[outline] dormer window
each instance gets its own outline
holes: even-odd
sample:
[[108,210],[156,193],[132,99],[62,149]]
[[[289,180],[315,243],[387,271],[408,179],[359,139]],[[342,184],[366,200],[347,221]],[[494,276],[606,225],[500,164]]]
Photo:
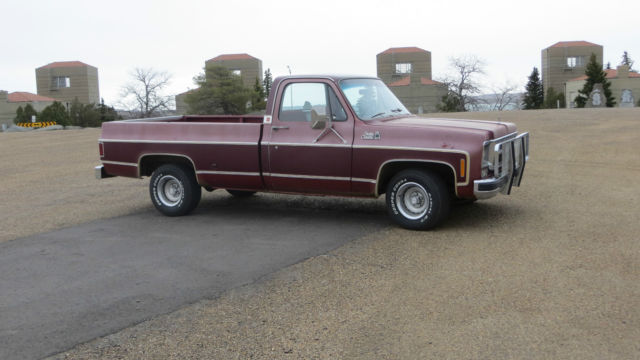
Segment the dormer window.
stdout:
[[408,74],[412,72],[412,64],[410,63],[399,63],[395,64],[395,73],[398,74]]
[[566,64],[568,68],[572,68],[585,66],[584,65],[584,61],[585,57],[583,56],[574,56],[572,57],[567,57],[566,60]]
[[69,88],[70,86],[70,78],[68,77],[60,76],[56,76],[52,78],[52,89]]

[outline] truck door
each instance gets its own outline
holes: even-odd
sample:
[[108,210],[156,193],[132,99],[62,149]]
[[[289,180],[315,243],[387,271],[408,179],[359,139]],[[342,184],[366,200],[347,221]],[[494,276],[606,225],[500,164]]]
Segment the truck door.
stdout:
[[279,87],[271,126],[264,127],[267,132],[269,169],[264,175],[268,187],[273,190],[287,192],[324,193],[340,193],[347,194],[351,192],[351,165],[354,121],[339,97],[333,83],[317,79],[306,81],[296,79],[283,82]]

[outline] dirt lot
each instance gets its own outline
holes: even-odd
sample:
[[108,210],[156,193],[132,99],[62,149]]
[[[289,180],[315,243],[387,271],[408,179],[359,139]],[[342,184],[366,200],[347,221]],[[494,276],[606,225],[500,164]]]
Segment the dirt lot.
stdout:
[[[346,358],[369,359],[509,359],[640,359],[640,217],[638,213],[640,165],[640,109],[587,109],[491,113],[453,114],[447,116],[508,120],[531,132],[531,156],[522,185],[513,195],[455,208],[449,221],[433,232],[414,232],[392,227],[357,240],[329,254],[309,259],[252,285],[230,291],[218,299],[205,300],[168,315],[161,316],[55,356],[67,359],[120,358],[229,359],[266,358],[271,359]],[[122,215],[150,207],[145,180],[125,179],[94,180],[91,170],[97,162],[96,129],[64,132],[0,134],[1,173],[0,241],[102,218]]]

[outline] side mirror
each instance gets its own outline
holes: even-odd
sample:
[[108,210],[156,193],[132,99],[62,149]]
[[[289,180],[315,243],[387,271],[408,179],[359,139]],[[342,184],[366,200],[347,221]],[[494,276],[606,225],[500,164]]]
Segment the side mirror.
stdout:
[[313,120],[311,124],[311,128],[317,130],[324,129],[326,126],[326,121],[324,120]]

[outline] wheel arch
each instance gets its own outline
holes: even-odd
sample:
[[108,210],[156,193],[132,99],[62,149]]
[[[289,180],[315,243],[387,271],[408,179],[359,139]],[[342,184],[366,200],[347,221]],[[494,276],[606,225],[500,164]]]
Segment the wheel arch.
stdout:
[[183,165],[192,171],[197,181],[197,176],[195,164],[191,158],[182,154],[158,153],[148,153],[140,156],[138,160],[139,177],[146,176],[151,176],[156,169],[161,166],[167,164],[176,164]]
[[457,197],[457,187],[456,182],[457,176],[455,168],[450,163],[430,160],[400,159],[395,159],[384,162],[379,169],[376,184],[376,197],[386,192],[387,185],[394,175],[404,170],[411,169],[420,169],[430,171],[439,175],[445,183],[450,193]]

